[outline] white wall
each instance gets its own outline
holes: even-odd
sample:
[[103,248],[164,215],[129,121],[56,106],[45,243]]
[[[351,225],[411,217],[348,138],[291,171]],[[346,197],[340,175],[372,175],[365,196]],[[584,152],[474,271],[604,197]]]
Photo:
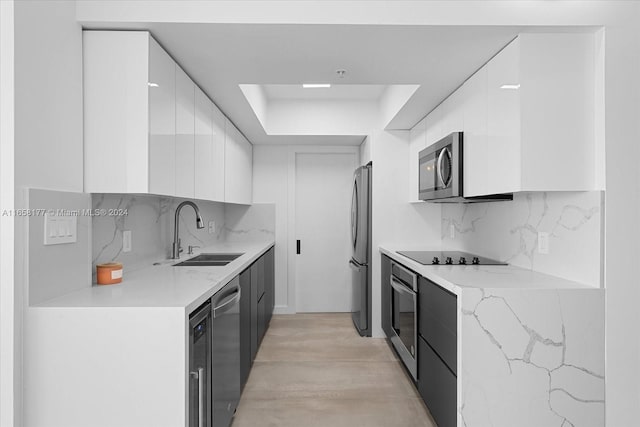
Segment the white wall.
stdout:
[[[44,215],[29,216],[28,233],[28,256],[26,260],[28,276],[26,281],[28,285],[28,300],[25,305],[33,305],[78,289],[90,286],[91,249],[90,245],[91,235],[91,217],[84,215],[77,215],[77,241],[73,243],[57,245],[44,245]],[[45,210],[53,209],[58,210],[82,211],[91,207],[91,196],[84,193],[63,192],[31,189],[28,193],[28,205],[30,209]]]
[[[81,29],[75,18],[75,1],[19,1],[14,3],[15,72],[15,208],[26,208],[25,187],[81,192],[83,188],[82,97],[82,44]],[[26,294],[27,286],[27,220],[23,217],[15,220],[15,293],[13,297],[16,323],[15,330],[17,339],[15,357],[16,390],[22,390],[22,336],[29,331],[21,325],[23,309],[28,303]],[[13,425],[21,425],[22,410],[22,397],[20,392],[15,394],[16,418]]]
[[[17,375],[15,362],[20,356],[19,347],[15,342],[20,333],[19,324],[15,321],[16,307],[14,302],[15,298],[14,269],[14,221],[13,216],[0,215],[0,379],[0,426],[13,426],[15,418],[20,412],[19,399],[14,399],[20,389],[20,379]],[[0,212],[13,207],[14,195],[14,1],[0,1],[0,172]]]
[[289,307],[288,276],[288,208],[289,199],[288,190],[288,146],[270,146],[256,145],[253,149],[253,203],[275,203],[275,313],[287,313],[292,312]]
[[295,99],[293,100],[278,100],[269,102],[265,129],[269,135],[363,135],[376,126],[378,117],[378,100],[367,101],[331,100],[307,100]]
[[379,245],[389,244],[395,247],[417,248],[440,247],[440,227],[441,207],[437,204],[418,203],[412,204],[407,203],[406,191],[398,191],[409,187],[409,173],[406,163],[409,153],[409,131],[390,131],[376,130],[368,137],[361,148],[361,152],[370,154],[370,159],[373,163],[372,206],[372,311],[373,337],[383,337],[384,333],[381,328],[381,272]]

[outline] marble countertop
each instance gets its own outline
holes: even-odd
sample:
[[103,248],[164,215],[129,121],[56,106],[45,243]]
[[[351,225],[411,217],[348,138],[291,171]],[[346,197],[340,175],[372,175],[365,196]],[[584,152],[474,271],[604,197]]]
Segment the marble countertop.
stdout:
[[[272,239],[256,243],[224,243],[206,247],[192,255],[183,255],[180,260],[160,260],[157,264],[130,272],[125,272],[122,283],[113,285],[95,285],[72,292],[34,306],[41,308],[76,308],[99,307],[107,308],[124,307],[175,308],[183,310],[188,314],[213,295],[275,244]],[[195,267],[175,267],[174,264],[197,255],[199,253],[245,253],[225,266]]]
[[[455,294],[459,296],[464,288],[487,289],[599,289],[589,285],[513,266],[509,265],[467,265],[463,266],[457,265],[424,265],[397,253],[397,251],[407,250],[407,248],[397,248],[390,245],[379,246],[379,251],[419,274]],[[421,248],[420,250],[440,250],[440,248]]]

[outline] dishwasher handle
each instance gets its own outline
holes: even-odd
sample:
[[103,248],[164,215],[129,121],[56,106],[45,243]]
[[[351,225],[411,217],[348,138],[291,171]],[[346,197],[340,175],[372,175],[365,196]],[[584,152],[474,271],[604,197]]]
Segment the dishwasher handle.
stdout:
[[229,310],[238,303],[241,297],[241,290],[240,286],[237,286],[234,291],[229,294],[223,299],[221,303],[213,308],[213,318],[215,318]]
[[190,372],[192,378],[197,379],[198,383],[198,427],[205,427],[205,414],[204,405],[205,405],[204,398],[205,400],[204,391],[204,382],[205,378],[204,369],[205,368],[199,367],[196,372]]

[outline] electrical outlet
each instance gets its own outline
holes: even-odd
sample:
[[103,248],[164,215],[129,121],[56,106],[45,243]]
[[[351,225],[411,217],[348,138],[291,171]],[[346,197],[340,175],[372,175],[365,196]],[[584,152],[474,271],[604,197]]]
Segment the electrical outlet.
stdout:
[[543,254],[549,254],[549,233],[547,232],[538,232],[538,253]]
[[213,221],[209,221],[208,224],[208,230],[209,234],[211,234],[215,233],[216,227],[215,222]]
[[126,252],[130,252],[132,249],[132,234],[131,230],[125,230],[124,232],[123,230],[122,243],[122,251],[126,253]]
[[455,226],[454,224],[450,224],[449,231],[450,237],[451,239],[455,239]]

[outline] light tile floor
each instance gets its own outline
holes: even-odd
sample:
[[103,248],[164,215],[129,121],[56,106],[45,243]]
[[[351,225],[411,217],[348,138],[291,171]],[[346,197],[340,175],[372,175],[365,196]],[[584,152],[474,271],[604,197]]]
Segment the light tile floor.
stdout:
[[274,316],[257,356],[240,401],[232,427],[436,427],[434,422],[394,353],[383,339],[362,338],[355,331],[349,314],[303,314]]

